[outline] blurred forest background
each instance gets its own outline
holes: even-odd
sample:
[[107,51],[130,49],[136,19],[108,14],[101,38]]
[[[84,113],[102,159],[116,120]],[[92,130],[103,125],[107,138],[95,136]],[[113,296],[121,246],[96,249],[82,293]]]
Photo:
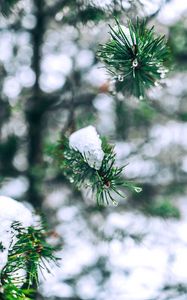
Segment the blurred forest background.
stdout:
[[[187,206],[186,202],[187,162],[187,2],[182,0],[143,0],[109,0],[105,1],[73,0],[23,0],[18,3],[13,14],[7,18],[0,16],[0,190],[0,194],[10,196],[21,201],[28,201],[37,211],[45,213],[50,228],[54,229],[52,244],[61,241],[63,248],[58,254],[62,258],[59,268],[54,268],[51,276],[46,274],[39,291],[38,299],[138,300],[187,300]],[[109,38],[108,24],[114,24],[114,16],[118,17],[121,23],[126,24],[127,18],[146,17],[148,27],[154,25],[157,33],[166,35],[171,50],[172,70],[162,84],[151,89],[144,100],[122,96],[111,91],[108,74],[96,57],[98,46]],[[61,135],[90,124],[95,125],[99,133],[107,137],[115,146],[119,165],[128,164],[125,170],[125,178],[138,182],[144,188],[141,194],[128,194],[126,200],[120,200],[118,207],[97,207],[94,199],[74,189],[70,183],[64,178],[48,153],[51,144],[55,143]]]

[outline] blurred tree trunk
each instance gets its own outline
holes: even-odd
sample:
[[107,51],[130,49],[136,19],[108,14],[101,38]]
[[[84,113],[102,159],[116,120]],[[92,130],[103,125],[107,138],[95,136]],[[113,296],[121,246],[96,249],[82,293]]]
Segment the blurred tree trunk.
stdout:
[[41,187],[43,168],[43,147],[42,143],[43,139],[43,116],[42,101],[41,92],[39,84],[39,80],[41,72],[41,52],[44,32],[45,32],[44,16],[43,12],[44,4],[44,0],[34,0],[35,8],[36,25],[32,32],[32,40],[33,52],[32,67],[36,77],[35,82],[32,93],[32,95],[28,100],[26,110],[26,116],[28,128],[28,165],[29,163],[28,172],[29,187],[28,192],[28,201],[37,209],[41,208],[42,202],[42,196]]

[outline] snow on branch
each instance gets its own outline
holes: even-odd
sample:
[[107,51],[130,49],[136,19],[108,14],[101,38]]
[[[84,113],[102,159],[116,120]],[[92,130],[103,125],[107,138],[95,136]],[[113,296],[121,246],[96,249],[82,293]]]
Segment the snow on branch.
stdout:
[[35,218],[32,214],[29,209],[22,204],[8,197],[0,196],[0,225],[1,223],[0,232],[0,295],[3,295],[3,299],[10,300],[17,299],[21,300],[23,299],[27,300],[31,299],[29,295],[33,294],[33,287],[36,287],[38,283],[38,275],[39,269],[45,269],[46,267],[45,261],[48,262],[57,260],[56,259],[53,254],[54,249],[46,241],[46,232],[41,224],[36,225]]
[[117,206],[116,196],[124,198],[125,196],[121,189],[128,188],[139,193],[142,188],[137,187],[131,182],[125,181],[122,175],[123,167],[116,166],[116,155],[114,151],[114,147],[107,142],[105,138],[101,139],[93,126],[88,126],[73,133],[69,138],[65,137],[59,141],[57,145],[52,149],[52,153],[59,165],[63,173],[78,189],[87,188],[91,190],[96,199],[98,205],[107,205],[111,203]]

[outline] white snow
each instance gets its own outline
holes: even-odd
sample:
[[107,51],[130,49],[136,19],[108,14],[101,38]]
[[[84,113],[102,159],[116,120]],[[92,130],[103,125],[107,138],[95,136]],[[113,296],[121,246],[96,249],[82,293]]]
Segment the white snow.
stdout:
[[1,223],[0,230],[0,241],[5,249],[2,251],[0,251],[0,272],[6,264],[7,263],[8,253],[11,244],[11,248],[16,241],[15,237],[12,245],[11,242],[14,234],[13,230],[11,227],[12,223],[16,221],[21,223],[23,227],[27,228],[28,227],[32,225],[34,221],[32,215],[32,214],[28,208],[27,208],[22,204],[11,198],[3,196],[0,196],[0,225]]
[[[120,26],[126,37],[131,46],[133,46],[133,42],[131,36],[129,28],[123,25],[120,25]],[[119,31],[119,27],[117,26],[115,26],[114,29],[115,31]],[[136,41],[135,34],[133,32],[133,36],[135,43]]]
[[99,170],[102,164],[103,159],[104,157],[104,153],[102,149],[102,142],[94,126],[88,126],[77,131],[72,134],[71,135],[69,139],[69,146],[75,150],[80,152],[85,158],[87,162],[91,167],[97,169],[95,170]]

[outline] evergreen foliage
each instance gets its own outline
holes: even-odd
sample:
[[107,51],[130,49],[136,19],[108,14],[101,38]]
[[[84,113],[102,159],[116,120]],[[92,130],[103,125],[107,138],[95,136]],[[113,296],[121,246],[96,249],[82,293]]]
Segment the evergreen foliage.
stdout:
[[87,162],[86,157],[79,152],[73,149],[69,145],[69,141],[67,137],[64,137],[53,150],[53,154],[57,161],[63,173],[78,189],[87,187],[90,188],[95,196],[98,205],[107,205],[111,202],[115,205],[117,205],[117,201],[115,199],[115,194],[116,194],[124,199],[124,194],[118,190],[124,187],[137,192],[141,192],[141,188],[136,186],[132,183],[124,180],[122,176],[122,172],[124,169],[124,167],[119,167],[115,165],[116,159],[116,155],[114,151],[114,147],[108,143],[107,143],[106,139],[102,139],[102,148],[104,152],[104,157],[102,163],[101,168],[98,170],[89,166]]
[[180,212],[178,208],[174,205],[173,206],[172,202],[166,199],[163,199],[165,200],[154,202],[156,203],[147,203],[147,205],[145,207],[145,213],[146,213],[152,216],[161,217],[165,219],[169,218],[180,219]]
[[[12,225],[12,229],[14,233],[12,239],[12,243],[16,237],[17,241],[13,246],[10,246],[7,263],[0,273],[1,284],[4,292],[3,295],[3,299],[8,300],[12,300],[16,299],[21,300],[26,300],[33,299],[32,296],[34,289],[38,284],[38,272],[45,269],[49,272],[47,265],[51,262],[56,262],[56,258],[53,253],[55,249],[46,242],[47,235],[43,227],[34,228],[34,227],[23,228],[19,222],[14,222]],[[19,275],[19,271],[21,271],[21,275]]]
[[127,32],[125,32],[123,26],[122,27],[117,19],[115,28],[109,25],[111,38],[106,44],[100,46],[98,52],[98,56],[104,63],[107,69],[116,82],[116,89],[126,94],[132,94],[138,97],[144,97],[145,93],[145,90],[158,83],[160,79],[164,78],[167,71],[168,71],[164,64],[168,61],[169,54],[164,36],[155,37],[154,31],[154,27],[147,29],[145,20],[137,20],[135,24],[131,21],[128,22]]
[[[10,177],[14,179],[22,176],[28,180],[28,188],[26,198],[33,206],[41,208],[45,193],[46,182],[55,183],[59,170],[79,189],[91,189],[98,205],[117,204],[118,197],[125,198],[123,190],[128,189],[139,193],[142,189],[125,180],[123,176],[124,167],[116,167],[116,155],[113,147],[103,138],[102,147],[105,154],[101,168],[97,170],[89,165],[84,155],[69,147],[68,138],[64,137],[58,144],[53,146],[52,155],[56,159],[58,166],[50,178],[47,177],[45,156],[43,151],[44,135],[53,132],[52,122],[59,125],[56,131],[68,132],[78,124],[79,110],[82,110],[81,121],[86,119],[86,124],[92,120],[94,108],[93,99],[98,96],[98,91],[92,92],[92,84],[86,86],[85,75],[87,71],[74,69],[70,75],[63,74],[66,83],[53,93],[42,89],[40,80],[44,72],[40,66],[45,58],[46,53],[51,54],[53,49],[45,53],[45,47],[48,42],[48,32],[56,32],[64,26],[63,47],[67,48],[66,37],[67,24],[73,26],[75,31],[70,38],[72,44],[80,38],[79,50],[86,49],[85,40],[81,40],[83,28],[82,24],[87,24],[92,26],[100,21],[106,21],[107,16],[122,16],[122,1],[115,0],[111,1],[117,9],[95,7],[85,0],[63,0],[49,1],[37,0],[31,1],[32,7],[26,18],[32,16],[34,20],[32,29],[24,25],[23,19],[19,15],[11,25],[11,33],[18,36],[23,32],[28,38],[27,44],[31,58],[26,65],[35,74],[35,81],[32,86],[21,89],[19,96],[19,113],[27,123],[27,129],[24,135],[4,134],[4,127],[0,147],[0,183],[5,183]],[[115,27],[110,26],[111,39],[104,45],[99,45],[98,56],[105,65],[109,73],[115,80],[116,101],[115,106],[115,113],[116,121],[115,128],[117,138],[129,144],[129,140],[135,136],[141,140],[145,139],[141,145],[133,148],[129,155],[141,155],[141,146],[149,146],[151,121],[157,123],[156,117],[157,113],[154,107],[149,107],[143,102],[138,106],[129,105],[129,101],[121,101],[120,94],[131,95],[141,98],[145,96],[147,89],[159,83],[168,70],[168,61],[169,53],[164,37],[155,37],[154,28],[147,28],[146,21],[128,22],[129,35],[125,32],[117,19]],[[25,300],[38,299],[36,293],[38,282],[38,271],[47,268],[45,261],[56,261],[53,253],[54,249],[46,241],[47,235],[43,228],[24,228],[18,223],[12,223],[17,242],[9,251],[8,263],[0,273],[0,300]],[[146,191],[144,183],[144,195],[138,193],[139,210],[145,194],[150,197],[143,200],[147,205],[143,213],[164,218],[179,218],[180,214],[178,209],[166,199],[154,204],[154,189],[159,190],[155,174],[150,178],[148,173],[143,180],[151,181],[150,189]],[[186,32],[181,36],[181,27],[171,29],[170,43],[179,62],[184,67],[186,60]],[[12,117],[15,106],[14,101],[4,98],[3,91],[0,109],[0,127],[6,124],[8,116]],[[2,87],[7,77],[13,77],[14,70],[9,67],[19,52],[19,48],[14,40],[15,46],[11,58],[5,62],[6,72],[2,75]],[[78,299],[79,297],[75,287],[80,278],[92,270],[89,265],[74,278],[68,278],[67,282],[72,285],[73,294],[72,299]],[[104,286],[106,278],[111,274],[103,261],[108,259],[101,257],[98,261],[98,266],[94,264],[93,269],[98,268],[101,275],[100,283]],[[0,0],[1,13],[7,18],[19,0]],[[90,209],[85,207],[83,216],[89,227],[89,217],[97,211],[102,213],[107,210],[96,207]],[[20,155],[23,150],[28,164],[25,168],[16,163],[16,154]],[[176,115],[182,122],[187,120],[187,113],[183,110]],[[65,130],[59,128],[65,119],[66,110],[70,113]],[[180,183],[176,182],[168,186],[171,194]],[[24,58],[15,67],[18,76]],[[26,276],[15,275],[20,268],[25,271]],[[89,47],[90,52],[95,48],[94,40]],[[96,65],[96,58],[91,67],[87,67],[88,71]],[[0,241],[0,252],[4,251],[3,245]],[[101,240],[106,239],[106,234],[102,233]],[[172,172],[177,173],[176,164]],[[63,175],[59,180],[64,184]],[[159,108],[164,117],[164,109]],[[95,234],[95,226],[90,230]],[[140,240],[134,235],[133,240]],[[55,118],[51,110],[55,111]],[[124,239],[124,230],[121,230]],[[90,114],[88,118],[88,106]],[[168,185],[164,181],[163,186]],[[59,49],[56,45],[57,54]],[[154,161],[158,159],[151,157]],[[72,61],[75,59],[72,54]],[[181,177],[185,176],[184,171]],[[84,89],[84,94],[80,93]],[[184,186],[186,182],[184,177]],[[107,88],[104,93],[108,92]]]

